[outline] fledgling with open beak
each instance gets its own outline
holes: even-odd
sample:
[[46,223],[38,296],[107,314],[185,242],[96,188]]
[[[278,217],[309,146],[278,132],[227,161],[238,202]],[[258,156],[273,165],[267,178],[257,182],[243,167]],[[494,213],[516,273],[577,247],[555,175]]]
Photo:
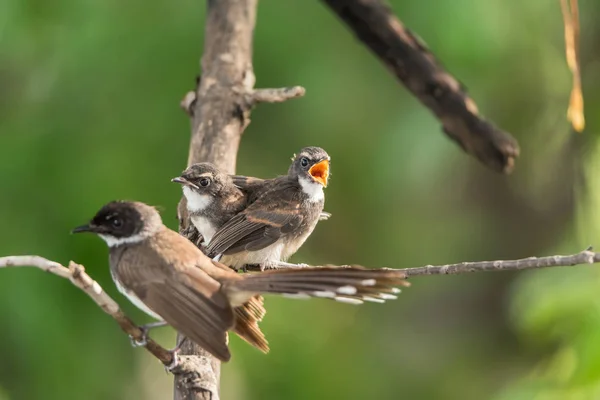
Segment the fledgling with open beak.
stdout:
[[314,230],[324,206],[324,189],[328,184],[330,159],[327,153],[319,147],[305,147],[294,158],[287,175],[274,178],[269,185],[268,189],[253,202],[229,220],[215,232],[205,250],[210,257],[218,257],[221,262],[235,269],[239,269],[247,265],[260,265],[262,269],[290,267],[298,267],[298,265],[286,263],[287,259],[296,252]]
[[[217,230],[272,187],[276,179],[263,179],[240,176],[232,176],[224,173],[211,163],[204,162],[192,165],[182,172],[180,176],[173,178],[172,181],[181,184],[186,201],[186,206],[192,223],[201,235],[204,245],[208,244]],[[331,214],[322,211],[319,220],[327,220]],[[235,179],[245,183],[241,187],[235,184]]]
[[273,271],[250,274],[238,274],[224,265],[209,258],[186,238],[164,226],[158,212],[152,207],[140,202],[114,201],[103,206],[89,223],[74,229],[72,233],[91,232],[101,237],[109,247],[109,259],[111,275],[118,289],[135,305],[153,318],[165,322],[221,360],[229,361],[230,354],[227,344],[227,331],[232,330],[248,342],[264,352],[268,351],[267,342],[258,325],[265,312],[260,294],[273,293],[295,298],[322,297],[355,304],[368,300],[380,302],[395,298],[399,290],[394,286],[408,286],[403,272],[391,270],[371,270],[359,268],[313,268]]

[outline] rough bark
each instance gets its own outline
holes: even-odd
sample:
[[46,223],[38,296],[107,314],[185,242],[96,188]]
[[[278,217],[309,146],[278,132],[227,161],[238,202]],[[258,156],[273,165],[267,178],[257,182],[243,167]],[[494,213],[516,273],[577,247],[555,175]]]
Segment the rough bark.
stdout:
[[[202,162],[211,162],[224,171],[234,174],[238,149],[242,133],[250,121],[249,114],[254,105],[261,102],[279,102],[304,95],[304,88],[298,87],[254,90],[255,78],[252,65],[252,40],[256,17],[257,0],[209,0],[205,32],[204,52],[201,61],[201,75],[195,91],[187,94],[180,104],[191,118],[191,140],[187,165]],[[219,399],[220,362],[191,341],[186,341],[180,354],[194,357],[197,365],[201,368],[194,373],[175,374],[174,399],[181,400]],[[185,198],[181,199],[178,209],[178,216],[180,223],[180,232],[192,239],[193,234],[185,208]]]
[[[201,78],[195,93],[188,105],[192,129],[188,160],[188,165],[199,162],[211,162],[221,169],[230,173],[235,173],[236,159],[241,135],[247,123],[249,107],[245,103],[245,93],[252,90],[255,81],[252,65],[252,40],[256,14],[257,0],[209,0],[205,31],[204,51],[201,61]],[[195,374],[177,374],[174,378],[174,400],[206,400],[219,398],[220,361],[189,340],[184,343],[181,351],[182,355],[196,356],[198,363],[204,367]],[[189,225],[183,198],[179,208],[180,230],[185,230]]]

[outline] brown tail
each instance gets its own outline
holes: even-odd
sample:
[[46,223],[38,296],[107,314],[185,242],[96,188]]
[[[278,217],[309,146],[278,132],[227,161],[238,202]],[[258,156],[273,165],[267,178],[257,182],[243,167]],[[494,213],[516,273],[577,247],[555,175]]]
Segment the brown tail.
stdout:
[[266,311],[263,305],[263,300],[262,296],[255,296],[239,307],[234,308],[235,321],[235,325],[233,329],[240,337],[253,346],[265,353],[269,351],[268,343],[258,324],[264,316]]
[[229,281],[224,285],[229,289],[236,292],[281,294],[287,297],[298,298],[307,298],[311,297],[328,298],[347,303],[360,304],[365,301],[380,302],[397,298],[396,294],[401,291],[394,286],[409,286],[405,274],[399,271],[388,269],[366,269],[358,267],[325,267],[321,268],[308,268],[289,270],[279,270],[243,275],[241,279]]

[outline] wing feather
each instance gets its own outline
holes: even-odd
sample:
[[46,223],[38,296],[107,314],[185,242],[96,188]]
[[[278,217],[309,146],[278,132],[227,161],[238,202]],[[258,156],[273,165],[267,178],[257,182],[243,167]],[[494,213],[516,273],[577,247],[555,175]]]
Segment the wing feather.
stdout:
[[291,232],[301,224],[304,218],[301,212],[299,199],[297,197],[297,191],[292,189],[289,183],[279,185],[268,192],[226,223],[216,232],[207,248],[207,253],[212,257],[221,254],[233,254],[245,250],[257,251],[274,243],[282,236]]
[[[151,245],[144,247],[143,251],[136,251],[134,246],[123,251],[118,258],[110,261],[117,263],[118,274],[121,285],[131,291],[148,307],[181,333],[223,361],[229,360],[230,354],[227,345],[226,332],[234,326],[234,318],[233,311],[225,295],[220,289],[220,283],[212,278],[197,265],[204,256],[188,241],[172,241],[172,247],[159,252]],[[189,258],[184,265],[173,266],[167,259],[173,261],[175,254],[190,254]]]

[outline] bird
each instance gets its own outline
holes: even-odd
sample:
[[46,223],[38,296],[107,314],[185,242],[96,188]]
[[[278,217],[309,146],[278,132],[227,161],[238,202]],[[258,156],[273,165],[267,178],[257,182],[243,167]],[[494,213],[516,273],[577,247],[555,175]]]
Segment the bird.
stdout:
[[[230,175],[234,185],[240,189],[247,197],[247,203],[251,204],[263,194],[268,191],[277,180],[276,178],[272,179],[264,179],[241,175]],[[322,211],[318,220],[327,220],[331,217],[331,213]]]
[[324,188],[328,185],[330,162],[330,156],[320,147],[305,147],[294,157],[287,174],[273,179],[268,184],[268,188],[249,205],[230,219],[215,231],[206,247],[206,254],[236,270],[251,265],[259,265],[261,269],[306,267],[304,264],[290,264],[285,261],[296,252],[314,230],[324,206]]
[[187,210],[191,221],[202,237],[204,245],[208,244],[217,230],[233,217],[244,209],[248,204],[248,195],[234,185],[231,177],[221,171],[213,164],[205,162],[191,165],[182,172],[179,176],[172,179],[172,181],[181,184],[183,193],[186,199]]
[[[212,163],[205,162],[194,164],[185,169],[181,174],[170,181],[182,184],[182,190],[186,200],[186,206],[191,222],[201,236],[203,245],[207,245],[217,230],[272,187],[273,179],[263,179],[238,175],[229,175],[221,171]],[[332,214],[322,211],[319,220],[327,220]]]
[[166,323],[222,361],[228,361],[231,357],[227,342],[227,331],[232,330],[253,346],[266,353],[269,349],[267,340],[257,324],[266,314],[261,294],[278,294],[293,298],[328,298],[347,303],[357,304],[367,301],[381,302],[397,298],[398,286],[409,286],[403,271],[388,269],[366,269],[358,267],[333,267],[275,270],[254,273],[240,274],[207,256],[190,241],[164,225],[158,211],[153,207],[141,202],[116,200],[105,204],[88,223],[73,229],[72,233],[91,232],[103,239],[109,247],[109,262],[111,275],[118,289],[137,307],[156,320]]

